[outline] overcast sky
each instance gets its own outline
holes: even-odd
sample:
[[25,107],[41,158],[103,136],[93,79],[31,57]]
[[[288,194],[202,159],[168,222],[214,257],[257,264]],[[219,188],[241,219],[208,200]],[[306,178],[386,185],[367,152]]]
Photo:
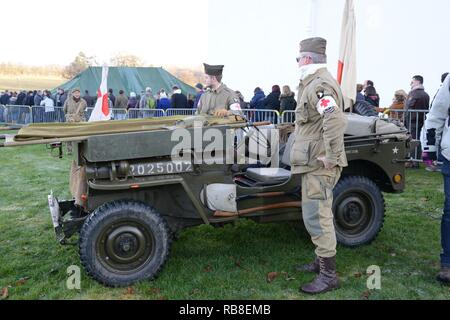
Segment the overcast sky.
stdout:
[[[5,37],[0,52],[0,61],[41,65],[53,63],[65,65],[71,61],[79,51],[98,57],[99,64],[108,60],[117,53],[131,53],[139,56],[148,64],[163,65],[197,66],[204,62],[215,64],[225,64],[224,82],[230,87],[243,92],[247,100],[251,98],[254,88],[260,85],[268,94],[273,84],[289,84],[294,90],[298,83],[298,69],[295,61],[300,40],[308,36],[310,9],[310,0],[157,0],[151,1],[133,0],[121,1],[117,0],[105,1],[84,0],[68,1],[71,6],[65,6],[64,1],[44,0],[15,0],[2,3],[2,25]],[[357,25],[357,45],[358,81],[373,80],[382,98],[382,105],[389,105],[395,89],[409,90],[410,77],[421,73],[425,78],[425,87],[432,96],[438,88],[440,75],[450,69],[447,15],[450,11],[450,0],[355,0]],[[328,41],[329,70],[335,75],[344,0],[318,0],[318,10],[315,35],[325,37]]]

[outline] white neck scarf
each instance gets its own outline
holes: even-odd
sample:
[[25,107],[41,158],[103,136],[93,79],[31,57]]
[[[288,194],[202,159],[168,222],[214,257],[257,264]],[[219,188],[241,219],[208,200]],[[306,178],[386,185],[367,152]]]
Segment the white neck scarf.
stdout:
[[301,81],[305,80],[308,76],[312,75],[318,71],[319,70],[325,68],[327,68],[327,64],[310,64],[308,65],[307,65],[300,67],[300,79]]

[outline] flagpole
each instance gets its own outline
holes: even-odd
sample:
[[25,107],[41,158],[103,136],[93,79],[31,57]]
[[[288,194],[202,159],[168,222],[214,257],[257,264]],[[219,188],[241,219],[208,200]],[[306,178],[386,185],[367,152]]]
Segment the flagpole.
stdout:
[[308,20],[307,31],[308,37],[312,37],[316,36],[318,31],[317,28],[317,22],[319,2],[318,0],[310,0],[309,3],[310,9],[309,22]]

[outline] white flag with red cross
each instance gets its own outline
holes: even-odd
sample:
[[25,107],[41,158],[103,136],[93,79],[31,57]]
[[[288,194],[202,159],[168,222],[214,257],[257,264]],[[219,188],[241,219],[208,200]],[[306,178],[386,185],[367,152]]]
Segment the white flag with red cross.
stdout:
[[340,51],[338,65],[338,73],[337,78],[340,85],[345,102],[345,109],[348,109],[352,106],[356,99],[356,82],[357,78],[356,59],[356,21],[354,5],[354,0],[346,0],[342,23],[341,38]]
[[111,119],[111,112],[109,108],[109,103],[107,87],[107,83],[108,73],[109,69],[108,66],[103,66],[102,71],[102,78],[100,86],[97,93],[98,98],[95,106],[89,119],[89,122],[100,121],[106,121]]

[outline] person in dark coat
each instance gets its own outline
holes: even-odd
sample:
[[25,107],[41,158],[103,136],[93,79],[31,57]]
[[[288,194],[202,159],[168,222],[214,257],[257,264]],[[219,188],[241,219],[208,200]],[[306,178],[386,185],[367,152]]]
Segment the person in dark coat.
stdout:
[[280,97],[280,113],[282,113],[285,111],[291,111],[296,110],[297,107],[297,103],[295,99],[295,95],[296,94],[291,91],[289,86],[284,86],[283,88],[283,92]]
[[113,93],[113,89],[109,89],[108,92],[108,97],[111,102],[114,107],[115,105],[116,98],[115,95]]
[[25,106],[34,106],[34,93],[33,91],[29,91],[24,103]]
[[[265,94],[261,88],[257,87],[254,91],[254,97],[251,99],[250,104],[250,109],[253,109],[260,110],[264,109],[264,102],[266,97]],[[251,114],[250,118],[254,121],[259,122],[261,117],[258,112],[255,112]]]
[[264,103],[265,98],[266,98],[265,94],[261,88],[257,87],[254,91],[254,97],[251,99],[250,104],[250,108],[253,109],[263,109]]
[[18,94],[17,98],[16,103],[16,105],[23,105],[26,97],[27,96],[26,91],[22,91]]
[[[406,108],[405,125],[409,130],[413,139],[416,140],[420,140],[420,131],[424,124],[426,112],[417,112],[417,110],[422,111],[429,110],[430,99],[429,95],[425,92],[424,83],[424,79],[421,75],[417,75],[412,78],[411,84],[411,90],[407,97],[406,104]],[[420,145],[417,150],[417,158],[421,158],[422,151]],[[413,163],[411,167],[418,169],[419,167],[419,163]]]
[[377,108],[379,107],[380,103],[380,99],[378,94],[376,90],[373,86],[370,86],[366,88],[365,93],[365,101],[369,103],[373,106]]
[[169,98],[168,98],[166,93],[162,90],[159,95],[159,98],[157,102],[157,109],[164,110],[164,111],[170,108],[170,102]]
[[188,100],[186,96],[181,91],[178,86],[175,86],[171,89],[173,89],[173,93],[171,99],[171,108],[176,109],[189,109]]
[[413,139],[418,140],[420,137],[418,132],[423,126],[425,113],[419,114],[416,112],[410,112],[416,110],[428,110],[430,102],[430,96],[425,92],[424,83],[424,78],[419,75],[416,76],[414,76],[411,82],[411,90],[408,96],[406,103],[406,109],[407,113],[406,120],[406,126],[410,129]]
[[280,101],[281,91],[279,86],[275,84],[272,88],[272,92],[265,98],[264,103],[264,108],[262,109],[280,111]]
[[84,94],[83,98],[86,102],[87,103],[87,107],[90,108],[94,107],[94,98],[91,96],[90,95],[88,90],[85,90],[85,94]]
[[8,105],[10,102],[10,95],[8,91],[7,91],[3,93],[0,98],[0,104],[3,105]]
[[55,105],[58,107],[62,107],[67,99],[67,95],[63,88],[58,88],[57,93],[54,100],[55,100]]
[[136,94],[137,93],[131,92],[130,94],[130,98],[128,100],[127,109],[133,109],[138,107],[138,100]]

